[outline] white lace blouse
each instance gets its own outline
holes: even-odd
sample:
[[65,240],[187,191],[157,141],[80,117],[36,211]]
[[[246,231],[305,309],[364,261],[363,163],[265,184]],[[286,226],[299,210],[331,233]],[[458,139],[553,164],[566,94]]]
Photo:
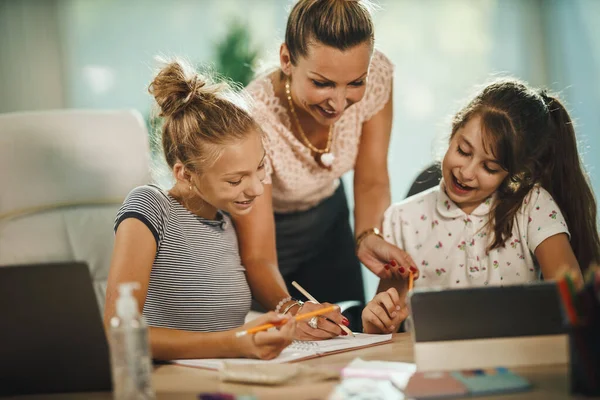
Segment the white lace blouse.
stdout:
[[273,205],[274,211],[284,213],[305,210],[317,205],[321,201],[331,196],[339,184],[339,178],[345,173],[354,168],[362,132],[362,125],[380,111],[388,101],[392,89],[393,65],[388,58],[379,51],[375,51],[371,61],[365,94],[362,100],[349,107],[334,125],[331,149],[336,158],[330,170],[320,167],[314,159],[309,149],[295,137],[291,130],[291,123],[287,110],[275,95],[269,74],[262,75],[249,84],[247,89],[255,101],[253,114],[265,132],[264,143],[267,155],[265,184],[272,184]]

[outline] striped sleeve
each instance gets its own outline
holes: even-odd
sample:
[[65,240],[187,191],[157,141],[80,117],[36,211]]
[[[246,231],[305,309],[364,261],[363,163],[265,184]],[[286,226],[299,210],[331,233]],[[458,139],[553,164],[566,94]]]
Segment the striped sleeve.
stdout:
[[158,248],[162,241],[164,233],[166,220],[168,216],[169,200],[163,192],[157,187],[148,185],[135,188],[129,193],[117,214],[114,226],[114,231],[116,232],[121,222],[128,218],[136,218],[145,224],[152,233],[156,241]]

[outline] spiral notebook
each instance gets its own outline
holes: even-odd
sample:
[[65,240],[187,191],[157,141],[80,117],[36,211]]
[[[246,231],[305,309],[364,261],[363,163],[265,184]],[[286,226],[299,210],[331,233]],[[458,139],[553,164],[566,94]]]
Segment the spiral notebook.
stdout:
[[268,364],[289,363],[311,358],[319,357],[330,354],[344,352],[357,349],[390,342],[392,338],[391,334],[383,335],[363,334],[355,333],[355,337],[340,337],[332,339],[320,341],[294,341],[291,345],[284,349],[280,355],[274,359],[270,360],[262,360],[242,358],[224,359],[198,359],[174,360],[173,362],[180,365],[211,369],[219,369],[223,366],[225,362],[232,364]]

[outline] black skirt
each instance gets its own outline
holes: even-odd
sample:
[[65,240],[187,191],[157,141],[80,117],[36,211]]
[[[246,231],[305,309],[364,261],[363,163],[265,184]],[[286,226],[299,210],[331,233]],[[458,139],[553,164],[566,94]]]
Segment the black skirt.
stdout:
[[291,295],[299,299],[306,300],[290,283],[295,280],[319,301],[333,303],[350,300],[357,300],[364,304],[365,297],[360,263],[356,255],[354,237],[349,221],[349,211],[343,186],[341,183],[333,195],[309,210],[291,213],[275,213],[276,241],[279,267]]

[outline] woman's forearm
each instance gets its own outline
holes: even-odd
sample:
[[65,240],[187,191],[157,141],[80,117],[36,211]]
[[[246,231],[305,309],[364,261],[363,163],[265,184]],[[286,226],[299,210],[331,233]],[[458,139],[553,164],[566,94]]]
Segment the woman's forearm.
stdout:
[[289,295],[284,281],[276,262],[266,259],[250,259],[245,261],[247,279],[252,292],[253,297],[267,310],[274,310],[278,303]]
[[384,107],[374,116],[363,124],[358,153],[355,165],[354,176],[355,224],[355,235],[359,235],[366,230],[374,227],[381,228],[384,212],[389,207],[391,200],[388,167],[387,162],[393,116],[393,89],[391,89],[389,98]]
[[243,356],[239,341],[235,336],[234,331],[214,332],[196,332],[154,327],[149,327],[149,334],[150,345],[153,358],[161,360],[187,359],[194,358],[234,358]]
[[367,183],[355,182],[354,187],[355,208],[354,212],[355,216],[355,234],[356,236],[368,229],[375,227],[381,229],[383,219],[383,215],[385,211],[389,206],[391,202],[390,188],[388,182]]
[[256,199],[252,210],[248,215],[234,217],[240,249],[240,255],[247,274],[247,279],[254,298],[264,307],[268,310],[273,310],[281,300],[289,295],[278,267],[275,234],[275,227],[274,214],[272,206],[272,190],[271,185],[265,185],[263,195]]

